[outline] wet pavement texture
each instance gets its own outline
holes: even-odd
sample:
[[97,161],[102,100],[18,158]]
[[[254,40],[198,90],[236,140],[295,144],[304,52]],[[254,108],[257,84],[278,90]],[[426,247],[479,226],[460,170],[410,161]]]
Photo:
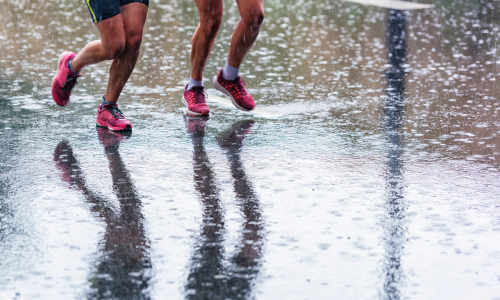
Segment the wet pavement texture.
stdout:
[[[105,89],[109,62],[85,68],[67,108],[55,105],[49,88],[62,50],[76,51],[98,37],[84,2],[0,0],[0,147],[0,299],[500,299],[499,103],[496,79],[499,75],[500,3],[493,1],[436,1],[434,9],[404,12],[338,1],[265,1],[266,18],[259,36],[241,70],[258,107],[284,114],[279,118],[260,118],[213,103],[210,120],[185,117],[180,99],[189,75],[190,40],[199,18],[193,1],[151,0],[140,60],[120,99],[120,107],[134,125],[133,133],[125,135],[94,127],[96,108]],[[224,21],[205,73],[206,88],[212,88],[210,79],[225,62],[231,35],[239,16],[235,2],[226,0]]]

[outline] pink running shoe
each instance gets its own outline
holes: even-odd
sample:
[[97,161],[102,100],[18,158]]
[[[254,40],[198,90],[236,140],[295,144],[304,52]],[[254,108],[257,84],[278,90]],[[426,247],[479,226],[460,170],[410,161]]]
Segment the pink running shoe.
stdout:
[[214,77],[213,82],[214,87],[228,96],[231,97],[232,103],[239,109],[245,111],[249,111],[255,109],[255,104],[252,96],[248,93],[244,87],[246,85],[240,75],[234,80],[230,81],[225,79],[222,75],[222,68],[218,74]]
[[68,105],[71,91],[77,82],[77,78],[81,76],[81,73],[76,74],[69,69],[68,65],[68,61],[73,58],[76,54],[72,52],[66,51],[61,54],[58,61],[58,72],[55,76],[52,83],[52,92],[53,98],[58,105],[63,106]]
[[132,130],[132,125],[130,121],[126,119],[123,113],[119,109],[117,104],[111,105],[113,104],[108,104],[101,106],[103,104],[100,104],[97,109],[97,115],[96,122],[98,126],[107,128],[114,131],[128,130]]
[[182,102],[187,108],[187,114],[190,116],[205,116],[209,115],[209,108],[206,102],[205,97],[204,86],[196,86],[187,91],[187,84],[185,90],[183,97]]

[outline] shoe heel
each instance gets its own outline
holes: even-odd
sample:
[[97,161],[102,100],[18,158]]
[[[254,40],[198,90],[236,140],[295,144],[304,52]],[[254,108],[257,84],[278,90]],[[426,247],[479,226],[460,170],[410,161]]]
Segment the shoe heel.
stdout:
[[61,62],[64,58],[69,52],[70,51],[65,51],[59,56],[58,61],[58,67],[60,66]]
[[223,87],[222,85],[217,82],[217,77],[216,75],[213,79],[213,84],[216,90],[220,91],[221,92],[232,99],[233,99],[230,92]]

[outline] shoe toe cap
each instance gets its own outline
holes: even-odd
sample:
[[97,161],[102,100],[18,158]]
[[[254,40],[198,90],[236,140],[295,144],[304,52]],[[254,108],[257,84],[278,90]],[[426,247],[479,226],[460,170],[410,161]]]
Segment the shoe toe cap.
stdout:
[[252,97],[250,96],[247,97],[241,101],[241,106],[246,109],[249,110],[253,110],[255,107],[255,103]]
[[130,121],[126,119],[120,119],[118,120],[112,120],[108,121],[109,125],[110,125],[117,130],[128,129],[132,129],[132,125]]
[[204,114],[208,114],[210,110],[208,106],[208,105],[204,104],[206,105],[196,105],[192,107],[190,107],[190,110],[197,113]]

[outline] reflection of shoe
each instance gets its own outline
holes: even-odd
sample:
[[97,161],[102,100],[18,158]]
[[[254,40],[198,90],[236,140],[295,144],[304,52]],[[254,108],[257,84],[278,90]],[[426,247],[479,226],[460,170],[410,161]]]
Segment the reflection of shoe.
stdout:
[[111,130],[117,131],[126,130],[131,130],[132,126],[131,122],[125,118],[124,114],[120,110],[117,104],[111,105],[113,104],[108,104],[104,105],[100,104],[97,109],[97,115],[96,122],[98,126],[107,128]]
[[253,120],[244,120],[236,123],[232,125],[230,129],[219,134],[216,138],[217,143],[224,149],[238,149],[242,147],[242,143],[246,136],[252,132],[252,128],[255,121]]
[[213,84],[216,89],[222,92],[231,98],[233,104],[239,109],[245,111],[249,111],[254,109],[255,105],[254,101],[252,97],[246,90],[244,86],[246,85],[240,75],[234,80],[230,81],[225,79],[222,75],[222,68],[217,75],[213,79]]
[[67,51],[62,53],[59,58],[58,63],[58,72],[53,79],[52,86],[52,94],[55,101],[58,105],[63,106],[68,104],[71,91],[77,82],[77,78],[81,76],[81,74],[76,74],[71,71],[68,66],[68,61],[73,58],[76,54],[72,52]]
[[187,90],[187,84],[183,96],[182,102],[187,108],[187,114],[191,116],[200,116],[205,115],[205,116],[209,114],[209,108],[206,102],[205,97],[204,86],[197,86],[193,87],[189,90]]
[[119,145],[122,140],[130,138],[130,137],[132,133],[131,131],[127,131],[117,132],[111,131],[105,128],[98,128],[97,130],[99,142],[104,146],[106,150],[111,149],[117,149]]
[[185,116],[184,119],[185,119],[186,129],[188,133],[195,134],[200,134],[204,135],[209,118],[207,117],[195,117]]
[[184,116],[185,123],[187,132],[189,133],[194,144],[201,145],[203,144],[203,139],[206,131],[206,127],[208,122],[208,117],[196,117]]
[[75,158],[73,154],[71,146],[65,141],[61,141],[58,145],[55,150],[54,155],[54,159],[56,166],[62,173],[62,179],[69,183],[73,183],[75,179],[74,174],[75,176],[78,169]]

